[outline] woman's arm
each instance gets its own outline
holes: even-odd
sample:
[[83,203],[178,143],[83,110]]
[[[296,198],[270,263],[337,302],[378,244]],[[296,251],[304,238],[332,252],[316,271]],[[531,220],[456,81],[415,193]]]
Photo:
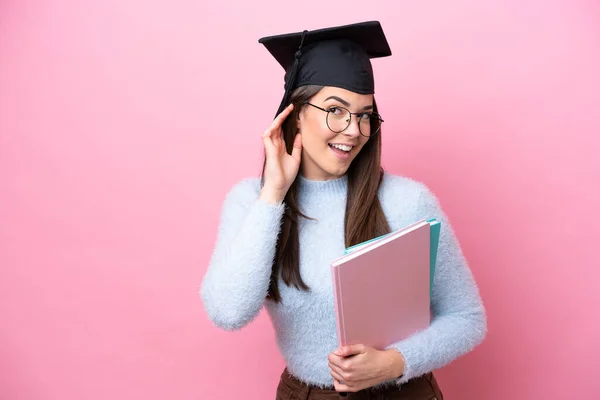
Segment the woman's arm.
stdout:
[[260,311],[267,295],[278,236],[285,204],[274,205],[259,198],[259,179],[241,181],[228,193],[223,206],[216,244],[209,266],[203,280],[200,292],[208,316],[215,325],[227,330],[240,329],[254,319]]

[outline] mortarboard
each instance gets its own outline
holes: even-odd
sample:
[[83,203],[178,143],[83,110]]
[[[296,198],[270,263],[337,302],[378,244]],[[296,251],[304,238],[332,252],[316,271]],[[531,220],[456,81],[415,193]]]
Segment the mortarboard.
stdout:
[[285,92],[276,116],[288,105],[291,92],[298,87],[308,85],[334,86],[346,89],[361,94],[374,94],[374,82],[372,66],[369,59],[390,56],[391,52],[381,25],[378,21],[369,21],[354,24],[286,34],[264,37],[259,40],[286,71],[285,78]]

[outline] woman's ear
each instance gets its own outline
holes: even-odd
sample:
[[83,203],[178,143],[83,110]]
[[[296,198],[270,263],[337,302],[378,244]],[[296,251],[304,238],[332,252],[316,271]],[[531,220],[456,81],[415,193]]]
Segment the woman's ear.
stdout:
[[300,115],[301,111],[300,111],[296,113],[296,124],[297,130],[300,130],[301,123],[300,119]]

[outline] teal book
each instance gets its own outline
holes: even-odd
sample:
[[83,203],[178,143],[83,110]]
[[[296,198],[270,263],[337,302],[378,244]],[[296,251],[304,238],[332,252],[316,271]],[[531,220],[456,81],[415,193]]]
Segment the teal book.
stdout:
[[[432,291],[438,248],[441,226],[440,222],[434,218],[426,220],[430,225],[430,295]],[[348,254],[365,246],[388,236],[390,234],[386,234],[367,241],[363,242],[345,249],[345,254]]]
[[433,284],[433,280],[435,271],[439,241],[441,227],[441,223],[434,218],[427,220],[430,224],[430,293],[431,295]]

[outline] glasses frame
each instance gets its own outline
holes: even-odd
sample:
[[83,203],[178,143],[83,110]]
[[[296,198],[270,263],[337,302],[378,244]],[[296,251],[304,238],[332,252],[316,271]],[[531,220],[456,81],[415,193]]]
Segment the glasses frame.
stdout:
[[[350,116],[350,118],[346,127],[340,131],[336,131],[332,129],[329,125],[328,117],[329,117],[330,110],[320,107],[309,102],[304,102],[303,104],[311,106],[327,113],[326,120],[327,127],[334,133],[341,133],[345,131],[351,125],[352,121],[352,116],[367,113],[365,112],[359,112],[353,113],[345,107],[341,106],[331,106],[331,108],[335,108],[340,109],[347,111]],[[381,129],[381,125],[384,121],[378,113],[371,113],[371,118],[376,117],[379,121],[379,126],[375,132],[368,135],[363,134],[362,130],[360,128],[360,120],[358,120],[358,125],[359,131],[362,136],[368,137],[372,137],[378,134]]]

